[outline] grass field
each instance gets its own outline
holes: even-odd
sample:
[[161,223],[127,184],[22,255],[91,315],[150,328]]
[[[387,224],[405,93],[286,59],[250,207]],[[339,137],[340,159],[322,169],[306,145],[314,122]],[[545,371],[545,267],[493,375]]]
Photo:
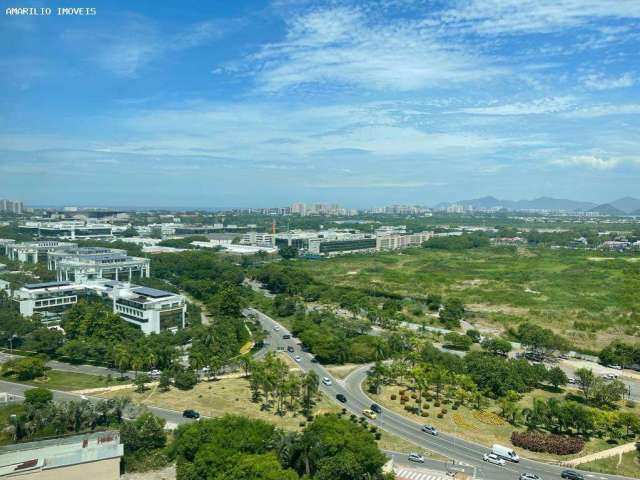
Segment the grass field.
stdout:
[[579,465],[580,469],[600,473],[604,473],[621,475],[636,478],[640,478],[640,461],[637,452],[627,452],[621,456],[616,456]]
[[68,372],[56,370],[48,370],[46,379],[38,379],[27,381],[19,381],[9,377],[2,377],[6,380],[55,390],[61,390],[65,391],[80,390],[110,386],[120,384],[114,379],[108,381],[106,377],[72,372]]
[[[510,437],[514,427],[493,413],[497,409],[493,406],[486,408],[483,413],[466,406],[461,406],[457,411],[452,409],[451,404],[435,407],[431,401],[431,407],[427,410],[429,417],[423,417],[407,412],[400,403],[398,399],[391,401],[391,394],[398,394],[400,387],[396,386],[389,386],[383,388],[380,394],[368,394],[378,403],[417,422],[432,425],[439,430],[479,444],[486,445],[488,449],[493,444],[511,445]],[[519,448],[513,447],[521,456],[528,458],[554,462],[580,457],[616,446],[608,443],[603,439],[594,438],[587,443],[582,451],[576,455],[558,456],[547,454],[527,451]],[[546,397],[554,395],[547,392],[536,391],[524,396],[520,402],[520,407],[530,406],[534,397]],[[446,407],[448,413],[439,419],[436,414]]]
[[411,297],[422,298],[431,293],[460,298],[474,314],[473,321],[481,325],[504,328],[523,320],[530,320],[563,333],[582,348],[593,349],[599,348],[614,338],[630,337],[640,332],[640,263],[622,257],[597,262],[598,254],[592,251],[536,249],[485,248],[453,252],[432,249],[414,248],[400,252],[343,256],[322,261],[298,261],[297,266],[314,277],[316,281],[327,286],[344,286],[353,288],[366,294],[374,289],[399,294],[407,298],[405,312],[413,320]]
[[10,434],[4,431],[4,427],[9,425],[9,420],[10,416],[15,414],[18,415],[24,413],[24,406],[20,403],[11,403],[4,405],[0,406],[0,426],[3,426],[0,430],[0,445],[4,445],[9,444],[13,442]]

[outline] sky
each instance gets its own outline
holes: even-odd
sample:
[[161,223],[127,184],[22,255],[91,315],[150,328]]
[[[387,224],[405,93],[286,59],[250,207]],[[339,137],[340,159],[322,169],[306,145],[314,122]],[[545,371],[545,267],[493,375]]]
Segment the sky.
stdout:
[[[51,15],[7,15],[8,1],[0,14],[0,198],[22,199],[27,205],[222,207],[280,206],[296,202],[330,202],[352,207],[380,206],[400,203],[426,205],[490,195],[509,200],[549,196],[602,203],[627,195],[640,197],[640,0],[371,0],[364,2],[330,0],[218,1],[82,1],[63,4],[27,1],[19,5],[53,9]],[[95,15],[56,15],[56,7],[95,7]]]

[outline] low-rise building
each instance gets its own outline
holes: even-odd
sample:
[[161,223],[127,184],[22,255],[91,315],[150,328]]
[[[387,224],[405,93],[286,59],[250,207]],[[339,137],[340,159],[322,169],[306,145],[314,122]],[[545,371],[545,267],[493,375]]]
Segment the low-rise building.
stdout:
[[6,256],[15,261],[37,263],[40,255],[47,255],[52,252],[60,251],[71,248],[77,248],[77,244],[52,240],[44,240],[40,241],[20,243],[7,243],[5,246]]
[[106,431],[17,444],[0,447],[0,477],[9,479],[32,480],[84,480],[88,479],[99,480],[116,480],[120,478],[120,465],[123,454],[123,445],[120,441],[120,433],[116,431]]
[[111,225],[104,223],[95,223],[80,221],[63,221],[61,222],[29,222],[19,225],[19,230],[41,237],[53,237],[65,239],[111,238],[113,234]]
[[165,329],[184,328],[186,309],[186,300],[182,295],[166,291],[113,280],[86,280],[82,282],[52,282],[28,284],[13,292],[13,300],[19,304],[20,313],[28,318],[35,313],[60,313],[83,298],[99,298],[112,306],[113,312],[119,315],[122,319],[139,327],[145,334],[158,333]]
[[267,233],[261,233],[253,231],[254,232],[248,232],[242,235],[240,242],[240,244],[245,245],[250,245],[264,247],[275,247],[276,244],[275,239],[275,234]]

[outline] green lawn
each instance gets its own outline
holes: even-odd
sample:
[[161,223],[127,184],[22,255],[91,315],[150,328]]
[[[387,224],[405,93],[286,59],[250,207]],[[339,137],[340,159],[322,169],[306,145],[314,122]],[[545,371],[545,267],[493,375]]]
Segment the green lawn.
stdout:
[[615,338],[632,338],[640,329],[640,297],[637,293],[640,288],[640,263],[637,258],[618,258],[606,259],[594,251],[552,250],[547,248],[515,249],[488,247],[455,252],[420,248],[407,249],[402,252],[343,256],[322,261],[297,261],[296,266],[309,274],[328,291],[336,286],[349,287],[368,295],[374,290],[399,294],[406,298],[406,313],[411,312],[413,299],[420,299],[431,293],[460,298],[474,312],[475,322],[505,327],[526,319],[562,332],[580,346],[595,349]]
[[98,376],[94,375],[56,370],[48,370],[46,379],[38,379],[26,381],[19,381],[11,377],[4,377],[7,381],[11,381],[50,389],[68,391],[90,389],[120,384],[121,383],[114,379],[107,381],[107,377]]
[[9,425],[9,417],[15,414],[17,415],[23,413],[24,409],[23,405],[20,403],[11,403],[4,405],[0,406],[0,445],[4,445],[8,444],[13,443],[11,437],[8,433],[4,432],[4,428]]
[[622,459],[620,456],[616,456],[579,465],[580,469],[599,473],[623,475],[635,478],[640,478],[640,463],[637,452],[629,452],[622,455]]

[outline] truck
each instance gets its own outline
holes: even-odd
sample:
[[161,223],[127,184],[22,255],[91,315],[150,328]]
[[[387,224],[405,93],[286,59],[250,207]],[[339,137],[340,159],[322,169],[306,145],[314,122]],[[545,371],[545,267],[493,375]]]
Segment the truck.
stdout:
[[501,445],[493,444],[491,452],[494,454],[509,461],[513,462],[518,463],[520,459],[518,455],[510,448]]

